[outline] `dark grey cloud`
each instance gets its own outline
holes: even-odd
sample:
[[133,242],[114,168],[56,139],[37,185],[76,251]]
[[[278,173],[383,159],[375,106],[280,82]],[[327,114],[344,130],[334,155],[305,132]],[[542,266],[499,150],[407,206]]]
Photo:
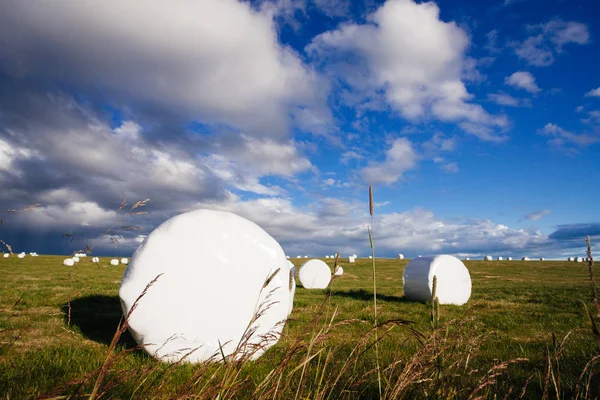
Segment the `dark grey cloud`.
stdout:
[[580,241],[580,246],[584,245],[586,236],[595,237],[600,237],[600,223],[576,223],[572,224],[559,225],[555,231],[549,235],[549,238],[558,241]]

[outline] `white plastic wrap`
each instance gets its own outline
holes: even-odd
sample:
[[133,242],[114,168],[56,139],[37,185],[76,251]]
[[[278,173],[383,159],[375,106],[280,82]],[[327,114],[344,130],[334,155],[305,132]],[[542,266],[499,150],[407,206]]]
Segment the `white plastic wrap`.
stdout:
[[437,256],[426,256],[413,259],[407,264],[403,274],[404,291],[407,298],[422,302],[431,301],[433,281],[433,277],[437,276],[437,283],[436,294],[439,300],[440,304],[446,304],[463,305],[469,300],[471,293],[471,280],[469,272],[463,263],[458,259],[449,255],[439,255]]
[[73,266],[75,264],[73,259],[72,258],[68,258],[64,260],[63,263],[66,266]]
[[331,279],[331,271],[328,265],[321,260],[315,259],[311,259],[304,263],[300,268],[298,273],[298,277],[303,287],[307,289],[323,289],[327,287]]
[[117,259],[112,259],[110,262],[111,265],[115,266],[119,265],[119,260]]
[[[290,267],[283,250],[276,240],[256,224],[233,213],[208,210],[198,210],[174,216],[156,228],[140,246],[133,256],[125,272],[119,292],[124,314],[128,312],[146,285],[160,274],[162,275],[144,296],[131,316],[129,327],[133,337],[150,354],[164,361],[202,362],[211,359],[222,361],[222,352],[226,357],[238,352],[256,359],[277,342],[291,308]],[[244,335],[250,333],[250,337],[245,340]],[[261,316],[253,321],[255,315]]]

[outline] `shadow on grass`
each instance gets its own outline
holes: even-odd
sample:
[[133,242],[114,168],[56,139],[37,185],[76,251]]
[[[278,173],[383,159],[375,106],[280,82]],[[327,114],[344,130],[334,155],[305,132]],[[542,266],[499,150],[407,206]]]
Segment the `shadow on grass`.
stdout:
[[[75,299],[70,302],[70,322],[72,327],[77,327],[84,336],[91,340],[108,345],[110,344],[121,319],[122,315],[120,300],[118,296],[93,295]],[[128,349],[134,349],[137,344],[127,329],[118,341]],[[69,303],[62,305],[62,310],[65,316],[65,325],[68,324],[69,314]]]
[[[373,292],[370,292],[363,289],[355,289],[347,291],[337,291],[333,292],[332,297],[342,297],[354,299],[356,300],[373,301]],[[401,303],[414,303],[410,300],[403,296],[394,296],[377,293],[377,300],[380,301],[392,302]]]

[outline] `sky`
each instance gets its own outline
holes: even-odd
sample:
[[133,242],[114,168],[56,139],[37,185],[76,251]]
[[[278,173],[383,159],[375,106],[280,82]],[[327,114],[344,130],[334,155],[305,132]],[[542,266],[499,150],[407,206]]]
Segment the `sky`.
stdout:
[[[415,2],[411,0],[364,1],[334,0],[197,0],[128,2],[87,0],[55,2],[7,0],[0,2],[0,237],[16,251],[66,255],[89,245],[97,255],[130,255],[156,226],[174,215],[200,208],[234,212],[257,223],[279,242],[288,256],[322,257],[333,253],[370,255],[368,187],[373,184],[375,203],[373,230],[376,256],[447,254],[463,257],[499,256],[561,258],[584,255],[585,235],[600,243],[600,158],[600,4],[595,0],[520,0]],[[133,203],[149,198],[142,214],[127,213]]]

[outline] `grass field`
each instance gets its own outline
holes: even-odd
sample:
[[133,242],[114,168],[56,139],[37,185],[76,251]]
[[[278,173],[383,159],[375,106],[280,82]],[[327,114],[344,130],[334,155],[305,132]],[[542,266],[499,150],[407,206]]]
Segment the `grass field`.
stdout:
[[[591,304],[587,264],[550,261],[466,261],[473,283],[472,298],[465,307],[441,306],[439,327],[433,335],[429,304],[413,303],[403,297],[402,272],[408,260],[377,260],[378,318],[380,322],[394,320],[380,329],[379,355],[385,398],[465,398],[481,396],[485,398],[518,398],[527,382],[526,398],[572,398],[584,366],[597,354],[588,319],[580,302]],[[292,314],[284,330],[284,337],[259,360],[238,366],[170,366],[156,362],[137,348],[128,333],[122,336],[101,388],[103,398],[169,398],[198,397],[221,398],[375,398],[379,395],[373,348],[373,285],[370,259],[359,259],[356,264],[341,263],[346,273],[332,282],[331,291],[297,289]],[[88,257],[74,267],[62,266],[62,257],[44,256],[27,258],[0,258],[0,399],[21,399],[66,395],[87,396],[91,391],[121,316],[117,293],[125,266],[112,267],[104,257],[98,268]],[[580,387],[589,387],[592,396],[600,394],[597,378],[589,380],[586,373]],[[507,366],[501,362],[524,358]],[[280,376],[270,379],[271,370]],[[423,335],[418,341],[414,329]],[[291,260],[298,266],[304,260]],[[296,338],[302,344],[293,348]]]

